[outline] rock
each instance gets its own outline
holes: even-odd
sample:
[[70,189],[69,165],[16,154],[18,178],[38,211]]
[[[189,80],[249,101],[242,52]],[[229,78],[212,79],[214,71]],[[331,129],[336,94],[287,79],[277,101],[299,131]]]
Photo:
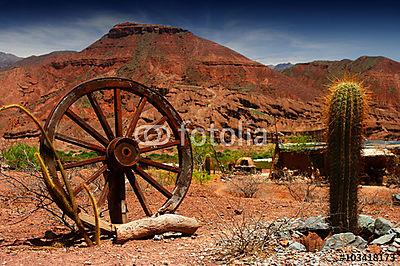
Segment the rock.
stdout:
[[359,249],[365,249],[367,246],[367,241],[365,241],[362,237],[354,235],[353,233],[339,233],[341,234],[337,234],[333,235],[327,239],[323,247],[322,246],[322,251],[327,251],[332,249],[336,250],[341,248],[350,246],[355,247]]
[[374,229],[374,233],[379,236],[382,236],[386,234],[391,230],[393,226],[391,222],[383,218],[379,218],[375,220]]
[[291,237],[291,235],[289,231],[287,230],[283,230],[285,231],[281,231],[277,232],[278,237],[283,239],[287,239]]
[[316,251],[320,251],[322,247],[324,244],[324,242],[321,237],[317,234],[313,232],[309,232],[307,236],[305,236],[301,239],[301,243],[305,246],[307,251],[315,252]]
[[235,215],[241,215],[243,212],[243,210],[239,209],[235,209],[234,211]]
[[324,230],[328,230],[329,228],[329,224],[326,222],[324,217],[320,216],[315,216],[317,217],[311,217],[307,218],[302,224],[301,223],[297,229],[301,231],[311,231]]
[[389,246],[388,249],[389,252],[397,252],[398,249],[397,248],[393,246]]
[[306,247],[302,244],[298,242],[294,242],[288,246],[289,249],[299,251],[304,251],[304,252],[306,251]]
[[375,219],[368,215],[359,215],[358,220],[358,224],[360,228],[362,231],[367,232],[374,233],[374,227]]
[[280,240],[279,243],[281,246],[286,247],[289,245],[289,240],[285,239],[284,240]]
[[394,241],[395,242],[399,244],[400,244],[400,238],[395,238]]
[[47,239],[53,239],[57,238],[57,235],[53,232],[51,230],[47,230],[44,235],[44,238]]
[[371,245],[369,245],[367,249],[368,252],[371,253],[376,254],[380,254],[382,250],[381,247],[375,244]]
[[395,233],[396,235],[396,237],[400,237],[400,228],[396,227],[397,228],[393,228],[388,232],[391,233]]
[[153,240],[158,241],[162,240],[164,238],[163,235],[154,235]]
[[394,205],[400,205],[400,194],[393,194],[392,196],[392,200]]
[[293,237],[296,238],[304,236],[301,232],[297,231],[294,231],[292,234]]
[[394,233],[390,234],[387,234],[380,237],[372,241],[371,244],[375,244],[380,245],[386,244],[390,242],[395,238],[396,234]]

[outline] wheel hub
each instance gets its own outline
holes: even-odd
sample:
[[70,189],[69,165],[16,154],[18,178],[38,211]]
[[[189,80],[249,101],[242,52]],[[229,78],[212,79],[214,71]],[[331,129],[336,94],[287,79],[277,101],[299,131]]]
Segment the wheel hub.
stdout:
[[107,161],[109,162],[110,166],[115,168],[118,167],[130,167],[134,165],[138,162],[139,158],[139,148],[137,143],[135,140],[128,138],[116,138],[110,142],[107,148]]

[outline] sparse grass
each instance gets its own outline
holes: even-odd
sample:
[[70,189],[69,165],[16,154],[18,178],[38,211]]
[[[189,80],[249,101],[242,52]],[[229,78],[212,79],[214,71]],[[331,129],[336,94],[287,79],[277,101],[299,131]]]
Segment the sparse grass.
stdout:
[[[2,152],[2,155],[5,160],[5,163],[11,167],[17,170],[30,170],[34,169],[38,170],[39,166],[36,159],[34,155],[38,150],[37,148],[24,143],[15,143],[7,149]],[[62,151],[57,151],[60,158],[63,162],[71,162],[86,159],[92,158],[97,156],[97,152],[87,152],[83,151],[77,152],[70,151],[66,152]]]
[[2,152],[2,156],[4,157],[5,161],[9,166],[18,170],[26,170],[39,169],[39,165],[38,165],[34,155],[39,150],[36,148],[24,143],[15,143],[10,147]]
[[98,156],[96,152],[87,152],[83,151],[77,152],[70,151],[66,152],[62,151],[57,151],[58,154],[60,158],[63,162],[70,162],[82,160],[96,157],[97,156]]
[[212,180],[212,176],[208,174],[204,171],[200,171],[194,170],[193,172],[193,176],[192,176],[194,181],[201,184],[204,184]]
[[164,153],[160,154],[156,153],[154,153],[146,155],[153,160],[164,163],[177,163],[178,161],[178,155],[176,154],[170,154]]
[[293,134],[295,135],[288,136],[287,140],[289,141],[287,142],[300,144],[304,143],[315,142],[315,138],[313,136],[306,134]]
[[165,170],[155,169],[151,169],[147,170],[150,175],[156,178],[156,179],[161,185],[165,186],[174,185],[176,180],[176,174]]
[[253,159],[271,158],[273,154],[274,149],[274,145],[266,145],[268,146],[254,148],[250,147],[249,149],[242,149],[238,150],[232,149],[226,149],[222,151],[217,152],[216,155],[217,156],[219,161],[226,166],[230,163],[234,162],[238,159],[242,157],[250,157]]

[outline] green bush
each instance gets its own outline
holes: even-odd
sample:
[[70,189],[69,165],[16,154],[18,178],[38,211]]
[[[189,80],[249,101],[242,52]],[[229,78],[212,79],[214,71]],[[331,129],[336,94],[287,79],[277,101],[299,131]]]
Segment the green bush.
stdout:
[[192,151],[193,161],[194,165],[194,169],[200,171],[204,171],[205,158],[208,156],[214,156],[215,146],[215,144],[211,142],[211,140],[207,135],[204,140],[203,142],[202,136],[198,135],[191,137]]
[[[31,169],[39,169],[39,166],[34,155],[38,150],[37,148],[24,143],[15,143],[9,148],[3,151],[2,155],[6,162],[9,166],[18,170]],[[62,151],[57,151],[60,158],[63,162],[70,162],[82,160],[92,158],[98,156],[96,152],[88,152],[84,151],[78,152],[70,151],[66,152]]]
[[201,184],[203,184],[211,180],[212,178],[212,176],[208,174],[204,171],[202,171],[194,170],[192,176],[194,181],[197,182]]
[[306,134],[293,134],[295,135],[288,136],[287,140],[289,141],[287,142],[293,143],[302,144],[306,143],[315,142],[315,138],[313,136]]
[[148,157],[156,161],[164,163],[176,163],[178,162],[178,158],[177,154],[172,154],[172,155],[164,153],[160,154],[156,153],[151,153],[153,154],[148,154]]
[[79,161],[81,160],[93,158],[98,156],[96,152],[93,151],[89,152],[82,151],[80,152],[69,151],[67,152],[61,151],[57,151],[58,154],[62,162],[70,162]]
[[39,169],[36,159],[34,155],[38,150],[37,148],[24,143],[14,143],[11,147],[7,149],[2,152],[2,156],[4,157],[6,163],[11,167],[20,170],[35,169]]

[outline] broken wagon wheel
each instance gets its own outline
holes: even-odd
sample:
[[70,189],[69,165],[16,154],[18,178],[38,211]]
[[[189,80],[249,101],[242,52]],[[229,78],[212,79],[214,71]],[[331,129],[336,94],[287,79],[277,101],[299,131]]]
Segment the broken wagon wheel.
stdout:
[[[90,185],[97,198],[98,206],[102,209],[108,200],[108,221],[114,224],[121,224],[145,215],[150,216],[155,214],[172,213],[179,206],[188,190],[192,174],[192,154],[188,134],[182,130],[184,127],[182,119],[168,101],[152,89],[130,80],[118,78],[101,78],[84,83],[76,87],[65,96],[51,112],[45,124],[45,130],[56,149],[63,151],[60,156],[71,155],[72,160],[63,160],[63,165],[66,170],[78,202],[80,212],[92,215],[85,204],[83,189],[84,184]],[[40,150],[52,178],[58,186],[62,186],[54,156],[42,137]],[[167,164],[156,159],[166,154],[176,159],[176,164]],[[127,199],[127,187],[137,199],[132,202],[137,208],[130,208]],[[166,176],[174,182],[164,185],[157,176]],[[161,156],[150,156],[162,151]],[[145,139],[146,132],[149,137],[152,141]],[[160,125],[164,128],[160,134],[159,129]],[[138,129],[146,129],[140,133]],[[133,212],[132,218],[127,216]],[[69,216],[73,215],[63,210]],[[62,208],[62,204],[55,202]],[[107,216],[101,218],[107,220]],[[107,214],[107,209],[103,211]]]

